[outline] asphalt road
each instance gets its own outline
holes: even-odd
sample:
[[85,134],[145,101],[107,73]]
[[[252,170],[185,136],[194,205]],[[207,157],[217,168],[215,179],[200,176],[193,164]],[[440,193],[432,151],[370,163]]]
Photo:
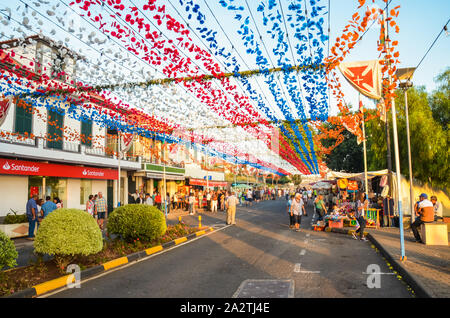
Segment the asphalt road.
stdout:
[[[284,297],[288,295],[298,298],[345,297],[381,298],[412,297],[405,284],[390,271],[382,256],[373,249],[370,242],[357,241],[346,235],[312,231],[311,224],[313,213],[312,206],[308,206],[308,217],[302,218],[302,229],[299,233],[289,229],[287,215],[285,211],[286,200],[260,202],[250,207],[239,207],[236,214],[236,225],[224,226],[225,213],[221,212],[213,215],[206,213],[202,214],[202,225],[214,226],[217,230],[210,234],[177,246],[162,253],[113,271],[102,276],[82,283],[80,288],[68,289],[49,295],[49,297],[79,297],[86,298],[99,297],[112,298],[117,297],[144,298],[230,298],[234,296],[243,297]],[[197,216],[185,218],[186,223],[197,222]],[[372,273],[379,270],[381,274],[369,277],[368,271]],[[368,265],[375,266],[375,270],[368,269]]]

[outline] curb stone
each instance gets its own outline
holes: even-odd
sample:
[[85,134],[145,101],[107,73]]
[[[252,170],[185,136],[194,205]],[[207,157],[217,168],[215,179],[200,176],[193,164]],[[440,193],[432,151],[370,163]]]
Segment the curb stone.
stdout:
[[[369,240],[381,253],[392,266],[394,270],[398,272],[398,273],[402,278],[413,290],[416,296],[420,298],[434,298],[407,270],[402,264],[398,261],[368,232],[364,232],[364,234]],[[342,234],[352,234],[353,230],[348,230],[333,228],[326,228],[325,231],[328,232],[332,232]]]
[[[80,272],[80,284],[84,278],[85,279],[121,266],[138,260],[153,254],[155,254],[168,248],[185,242],[215,230],[211,226],[208,229],[202,230],[181,238],[176,239],[172,241],[146,249],[146,250],[133,253],[87,269]],[[73,274],[69,274],[46,282],[41,283],[29,288],[16,292],[11,295],[2,297],[3,298],[33,298],[65,286],[70,279],[72,283],[75,282],[75,278]]]

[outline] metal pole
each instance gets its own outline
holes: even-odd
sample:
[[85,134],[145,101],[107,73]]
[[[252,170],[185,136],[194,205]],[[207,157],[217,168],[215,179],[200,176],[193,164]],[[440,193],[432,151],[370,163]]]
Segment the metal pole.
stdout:
[[[406,259],[405,252],[404,240],[403,223],[403,216],[401,196],[401,174],[399,154],[398,136],[397,129],[396,111],[395,104],[395,100],[392,96],[392,110],[393,132],[394,148],[396,169],[397,191],[397,204],[399,216],[400,243],[401,253],[401,259],[402,261]],[[387,38],[386,43],[387,48],[389,51],[389,28],[387,23],[386,26],[386,34],[385,32]],[[389,85],[393,84],[392,83],[392,79],[389,73]],[[385,12],[387,17],[389,11],[388,8]]]
[[166,192],[166,172],[165,155],[164,147],[165,145],[165,137],[163,137],[163,145],[162,150],[163,158],[163,187],[164,205],[164,212],[167,219],[167,204],[166,199],[167,201]]
[[410,134],[409,124],[408,105],[407,94],[408,86],[409,82],[407,82],[404,91],[405,104],[406,124],[407,137],[408,155],[409,172],[410,190],[410,203],[411,225],[414,221],[414,202],[413,183],[413,179],[412,160],[411,155]]
[[[362,126],[363,138],[363,142],[364,162],[364,170],[365,182],[365,186],[366,200],[368,200],[368,184],[367,167],[367,163],[366,144],[365,127],[364,114],[364,110],[362,110]],[[359,105],[361,101],[360,100],[361,95],[359,92],[359,103],[358,103]],[[366,211],[366,216],[367,214],[367,209]]]
[[117,199],[117,207],[121,206],[120,197],[121,175],[121,169],[120,165],[121,155],[121,137],[119,129],[118,131],[118,180]]
[[[208,178],[209,180],[208,169],[208,151],[206,148],[206,160],[205,164],[206,170],[206,188],[207,192],[209,188],[209,183]],[[201,206],[201,203],[200,204]]]

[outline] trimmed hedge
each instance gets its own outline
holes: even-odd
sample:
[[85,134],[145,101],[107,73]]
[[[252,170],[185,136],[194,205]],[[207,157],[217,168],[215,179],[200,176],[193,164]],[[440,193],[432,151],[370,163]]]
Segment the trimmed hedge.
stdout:
[[154,206],[152,206],[141,204],[129,204],[117,208],[112,212],[108,219],[107,226],[108,233],[118,235],[127,241],[131,241],[139,239],[141,241],[150,241],[164,235],[167,229],[167,227],[164,215],[161,211]]
[[28,219],[26,214],[17,214],[14,212],[13,214],[9,213],[6,216],[3,222],[3,224],[13,224],[28,223]]
[[86,212],[78,209],[70,209],[62,208],[54,211],[44,218],[38,230],[35,238],[34,245],[36,252],[46,254],[63,256],[68,255],[82,255],[86,256],[100,252],[103,247],[103,240],[101,231],[98,226],[96,220]]
[[6,234],[1,231],[0,232],[0,270],[1,270],[6,267],[13,267],[17,265],[16,259],[18,258],[18,253],[15,247],[14,243]]

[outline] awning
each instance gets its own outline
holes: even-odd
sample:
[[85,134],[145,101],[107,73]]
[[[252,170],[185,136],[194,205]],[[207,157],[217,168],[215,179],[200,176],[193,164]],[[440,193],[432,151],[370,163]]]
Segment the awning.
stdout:
[[[360,180],[364,180],[364,172],[358,173],[347,173],[331,171],[330,174],[332,177],[339,178],[345,178],[349,179],[354,178]],[[379,176],[387,175],[388,174],[388,170],[386,168],[385,170],[375,171],[369,171],[368,170],[367,175],[369,179]]]
[[[208,180],[208,187],[226,187],[228,183],[226,181],[222,181]],[[189,180],[189,185],[196,185],[203,186],[207,186],[206,180],[202,179],[198,179],[192,178],[190,179]]]
[[[165,177],[166,180],[185,180],[185,176],[181,175],[176,175],[166,174]],[[146,176],[147,178],[156,179],[160,179],[162,180],[164,176],[163,174],[153,173],[147,173]]]

